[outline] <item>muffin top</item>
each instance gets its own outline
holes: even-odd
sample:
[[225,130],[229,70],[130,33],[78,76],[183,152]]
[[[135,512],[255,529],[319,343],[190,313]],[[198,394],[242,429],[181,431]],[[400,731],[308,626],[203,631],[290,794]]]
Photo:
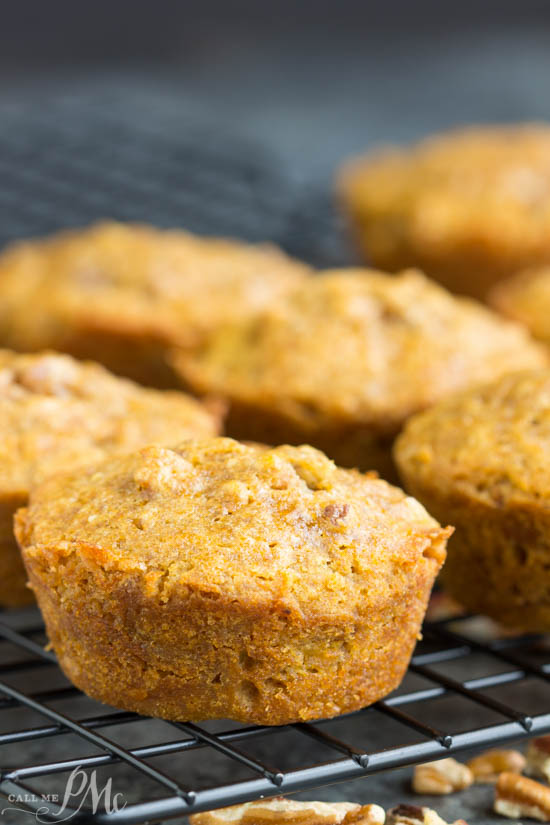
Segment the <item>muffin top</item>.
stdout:
[[218,420],[198,402],[182,393],[149,390],[114,376],[95,363],[75,361],[68,356],[51,353],[23,355],[0,349],[0,491],[6,494],[25,495],[31,484],[51,473],[74,466],[97,461],[111,452],[129,451],[150,442],[168,443],[186,438],[214,435],[218,430]]
[[415,477],[415,484],[431,487],[436,486],[442,493],[461,492],[469,498],[491,503],[499,507],[516,502],[544,500],[547,508],[550,494],[550,370],[546,369],[505,376],[495,382],[455,395],[409,421],[395,445],[395,459],[405,476]]
[[490,303],[499,311],[505,315],[524,324],[536,338],[550,345],[550,266],[524,270],[513,277],[497,284],[492,290],[489,296]]
[[147,333],[163,338],[189,343],[225,318],[242,316],[265,305],[286,290],[309,271],[306,265],[287,257],[281,250],[268,245],[251,245],[236,241],[199,237],[182,231],[162,230],[147,226],[105,222],[77,231],[64,232],[46,239],[14,244],[0,256],[0,330],[5,341],[14,348],[35,349],[56,345],[58,337],[66,333],[66,327],[87,325],[94,329],[108,328],[123,331]]
[[[427,255],[430,247],[435,254],[440,249],[448,250],[449,243],[465,238],[472,252],[472,242],[498,246],[502,257],[519,246],[526,252],[547,248],[550,228],[550,125],[528,124],[520,126],[471,127],[428,138],[409,148],[374,152],[350,162],[342,172],[340,186],[343,197],[359,214],[392,217],[391,242],[403,234],[411,245],[419,244]],[[384,246],[384,235],[373,235],[373,243]]]
[[112,457],[96,466],[52,477],[32,492],[29,507],[20,513],[27,555],[37,548],[51,554],[52,564],[75,553],[110,571],[137,577],[146,595],[164,602],[175,592],[199,591],[230,605],[266,608],[303,620],[306,616],[350,617],[392,596],[392,587],[403,587],[399,577],[417,565],[426,565],[431,575],[444,559],[447,534],[416,501],[380,479],[338,468],[320,452],[308,446],[269,449],[241,444],[226,437],[185,442],[174,448],[149,446],[129,455]]
[[312,279],[268,310],[247,321],[220,328],[202,348],[193,353],[175,352],[173,362],[185,380],[199,393],[214,393],[267,410],[276,409],[312,433],[328,424],[351,422],[366,423],[379,433],[392,433],[399,429],[404,419],[454,390],[517,369],[546,365],[547,355],[519,325],[505,321],[473,300],[455,297],[414,270],[393,276],[370,270],[352,269],[326,272]]

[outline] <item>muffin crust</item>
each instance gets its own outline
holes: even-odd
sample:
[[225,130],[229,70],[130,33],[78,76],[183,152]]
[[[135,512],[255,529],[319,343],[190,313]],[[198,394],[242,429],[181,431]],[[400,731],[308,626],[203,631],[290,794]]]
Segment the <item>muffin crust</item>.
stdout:
[[0,258],[0,342],[18,351],[36,351],[50,348],[100,362],[114,372],[157,387],[174,387],[175,379],[164,358],[167,343],[192,346],[224,319],[243,317],[269,303],[301,279],[309,271],[306,265],[288,258],[283,252],[269,245],[251,245],[235,241],[200,237],[178,230],[161,230],[146,226],[105,222],[78,231],[64,232],[46,239],[23,242],[8,248]]
[[448,529],[442,529],[417,502],[381,480],[339,468],[312,447],[264,449],[224,439],[185,442],[176,448],[147,447],[132,455],[115,457],[84,471],[51,478],[33,492],[28,507],[17,512],[17,537],[54,649],[67,676],[89,695],[119,707],[170,719],[230,718],[246,722],[276,724],[335,715],[365,706],[392,690],[401,681],[417,636],[433,580],[444,559]]
[[509,626],[532,631],[550,631],[550,373],[549,369],[507,376],[494,383],[458,395],[411,419],[396,443],[396,460],[406,487],[437,517],[449,520],[456,526],[442,580],[449,592],[468,609],[484,613]]
[[411,147],[374,152],[350,162],[340,174],[338,184],[341,202],[350,219],[361,250],[374,265],[393,271],[415,265],[454,291],[483,298],[494,283],[524,267],[550,262],[550,127],[544,123],[506,126],[472,127],[430,137]]
[[537,367],[547,363],[547,354],[517,325],[505,321],[472,300],[455,298],[414,270],[391,276],[371,270],[329,271],[314,278],[268,310],[242,324],[225,325],[199,351],[174,353],[173,361],[185,384],[198,394],[221,395],[228,403],[227,433],[235,438],[274,443],[313,443],[341,465],[378,470],[385,478],[394,478],[390,447],[403,422],[412,414],[428,406],[453,391],[515,369]]
[[199,403],[181,393],[147,390],[110,374],[97,364],[79,363],[67,356],[50,353],[23,355],[0,349],[0,538],[0,605],[15,606],[32,601],[32,593],[26,586],[26,577],[13,534],[13,514],[18,507],[26,503],[30,487],[51,473],[99,460],[113,452],[125,452],[151,442],[165,443],[186,437],[215,435],[219,430],[219,420]]
[[536,339],[550,346],[550,266],[525,270],[508,279],[501,282],[494,287],[489,296],[489,300],[493,307],[504,315],[525,325]]

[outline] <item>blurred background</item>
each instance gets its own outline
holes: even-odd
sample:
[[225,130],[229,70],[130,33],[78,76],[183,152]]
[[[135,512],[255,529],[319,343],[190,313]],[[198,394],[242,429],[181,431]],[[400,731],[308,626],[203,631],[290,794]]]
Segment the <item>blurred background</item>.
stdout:
[[330,179],[343,157],[382,142],[403,142],[463,122],[550,118],[550,5],[544,0],[467,0],[452,4],[432,0],[369,2],[364,0],[255,2],[128,0],[75,3],[70,0],[25,0],[3,6],[0,41],[0,242],[106,216],[174,224],[209,233],[235,234],[255,240],[269,237],[320,264],[338,263],[351,254],[338,234],[330,204]]
[[296,174],[329,174],[341,156],[374,141],[405,140],[458,122],[542,118],[550,116],[550,5],[543,0],[466,0],[454,4],[432,0],[389,0],[381,1],[265,0],[181,2],[174,0],[98,0],[92,3],[25,0],[3,7],[0,46],[3,101],[18,104],[64,95],[133,97],[143,92],[142,118],[155,118],[151,97],[192,116],[219,119],[225,127],[254,137],[280,152]]

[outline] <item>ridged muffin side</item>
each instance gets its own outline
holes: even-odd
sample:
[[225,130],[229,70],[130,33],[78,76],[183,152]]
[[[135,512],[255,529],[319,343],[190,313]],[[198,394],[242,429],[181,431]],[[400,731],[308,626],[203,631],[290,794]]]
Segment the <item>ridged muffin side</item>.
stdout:
[[220,418],[195,400],[182,393],[149,390],[114,376],[96,364],[76,361],[69,357],[54,353],[20,354],[0,349],[0,535],[0,605],[16,606],[33,601],[32,593],[26,586],[26,576],[13,533],[13,516],[16,509],[25,504],[31,487],[50,474],[100,460],[111,453],[128,451],[148,443],[165,443],[194,436],[203,437],[217,434],[220,429]]
[[170,719],[226,718],[269,725],[333,716],[368,705],[394,689],[403,677],[419,631],[433,581],[445,558],[445,543],[451,529],[442,529],[417,502],[379,479],[340,469],[312,447],[281,447],[270,450],[221,439],[188,442],[172,449],[153,447],[125,457],[117,457],[85,471],[51,478],[33,492],[29,505],[17,514],[17,537],[54,649],[67,676],[90,696],[119,707]]
[[404,484],[437,518],[450,520],[456,528],[441,579],[446,589],[469,610],[486,614],[511,627],[532,631],[550,631],[550,369],[507,376],[489,385],[462,393],[411,419],[396,443],[395,456]]

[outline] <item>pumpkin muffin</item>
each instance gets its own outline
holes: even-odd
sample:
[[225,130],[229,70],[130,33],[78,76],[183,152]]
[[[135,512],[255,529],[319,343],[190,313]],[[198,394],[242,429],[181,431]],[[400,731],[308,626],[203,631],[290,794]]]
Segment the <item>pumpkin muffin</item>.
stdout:
[[237,439],[273,443],[309,443],[323,450],[340,465],[376,470],[391,480],[395,475],[391,458],[391,443],[407,418],[455,390],[513,370],[542,366],[548,357],[519,325],[507,322],[472,300],[456,298],[414,270],[391,276],[370,270],[351,269],[320,274],[265,312],[240,324],[225,325],[195,352],[176,352],[172,359],[183,380],[195,393],[221,395],[228,403],[227,433]]
[[185,442],[172,449],[155,446],[78,471],[52,477],[32,492],[28,508],[18,511],[16,533],[53,648],[67,676],[90,696],[118,707],[173,720],[224,718],[269,725],[333,716],[368,705],[394,689],[402,678],[418,635],[433,580],[443,562],[450,528],[442,529],[415,500],[377,478],[338,468],[311,446],[264,449],[221,438]]
[[349,163],[341,173],[338,184],[340,199],[351,220],[356,238],[367,259],[377,266],[392,271],[416,265],[454,291],[483,298],[494,283],[524,267],[550,262],[550,126],[543,124],[520,125],[473,127],[430,137],[410,148],[376,151]]
[[112,452],[129,451],[150,442],[169,443],[176,439],[214,435],[219,429],[217,418],[199,403],[183,394],[147,390],[110,374],[97,364],[79,363],[67,356],[50,353],[22,355],[0,349],[0,521],[0,605],[17,606],[33,601],[32,593],[26,586],[26,576],[13,533],[13,514],[18,507],[26,503],[30,487],[48,474],[90,462],[95,462]]
[[468,609],[486,614],[505,625],[527,631],[550,631],[550,369],[507,376],[494,383],[456,395],[409,421],[396,444],[396,460],[406,487],[438,518],[447,519],[456,527],[442,581],[449,592]]
[[495,286],[489,296],[489,300],[493,307],[504,315],[525,325],[530,331],[533,336],[550,346],[550,266],[525,270]]
[[64,232],[46,239],[17,243],[0,255],[0,343],[18,351],[38,351],[49,348],[96,360],[114,372],[157,387],[174,387],[175,379],[164,358],[166,344],[190,346],[227,318],[241,318],[269,303],[308,273],[306,265],[292,260],[276,247],[200,237],[185,232],[109,222],[101,223],[79,231]]

